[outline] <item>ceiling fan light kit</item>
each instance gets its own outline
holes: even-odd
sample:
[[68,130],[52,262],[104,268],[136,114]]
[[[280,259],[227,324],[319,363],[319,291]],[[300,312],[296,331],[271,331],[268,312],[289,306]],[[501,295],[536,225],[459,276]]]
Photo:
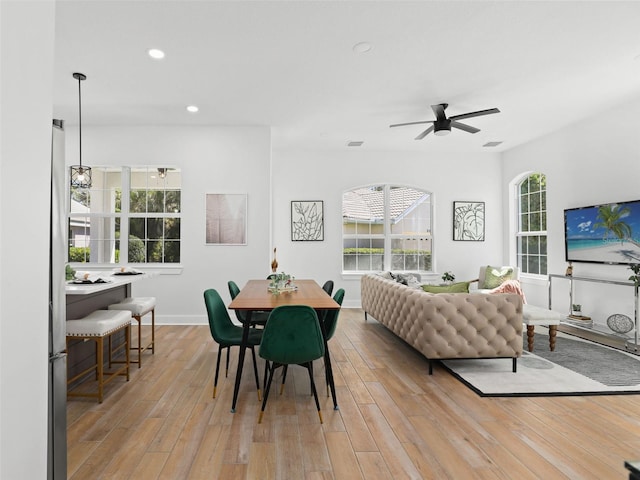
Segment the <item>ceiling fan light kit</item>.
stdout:
[[420,140],[433,131],[434,135],[441,136],[449,135],[452,127],[474,134],[481,130],[477,128],[460,122],[457,120],[468,118],[498,113],[501,111],[497,108],[488,109],[456,115],[449,117],[446,116],[445,111],[448,106],[445,102],[440,104],[430,106],[436,116],[436,120],[430,120],[411,122],[399,124],[393,124],[389,127],[407,126],[411,125],[432,123],[432,125],[418,135],[415,139]]
[[452,122],[448,119],[439,119],[434,122],[434,135],[439,136],[443,136],[447,135],[451,133],[451,126]]

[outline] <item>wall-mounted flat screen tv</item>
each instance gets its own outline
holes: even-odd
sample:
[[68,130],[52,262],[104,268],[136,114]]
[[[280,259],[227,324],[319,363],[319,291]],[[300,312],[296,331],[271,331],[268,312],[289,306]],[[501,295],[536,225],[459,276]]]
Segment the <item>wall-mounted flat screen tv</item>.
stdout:
[[640,200],[635,201],[612,203],[594,206],[566,209],[564,213],[565,233],[565,257],[567,261],[612,264],[625,264],[640,263]]

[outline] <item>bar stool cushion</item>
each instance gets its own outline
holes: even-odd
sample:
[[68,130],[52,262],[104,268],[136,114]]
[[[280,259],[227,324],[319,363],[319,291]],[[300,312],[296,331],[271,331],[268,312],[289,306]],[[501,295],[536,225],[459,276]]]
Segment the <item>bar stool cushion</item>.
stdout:
[[154,309],[156,305],[156,297],[128,297],[118,304],[112,304],[108,306],[109,310],[125,310],[131,312],[131,315],[135,315],[142,316],[148,313]]
[[131,323],[131,317],[129,312],[121,311],[97,310],[86,316],[81,319],[66,321],[66,335],[80,337],[101,337],[109,335],[114,332]]

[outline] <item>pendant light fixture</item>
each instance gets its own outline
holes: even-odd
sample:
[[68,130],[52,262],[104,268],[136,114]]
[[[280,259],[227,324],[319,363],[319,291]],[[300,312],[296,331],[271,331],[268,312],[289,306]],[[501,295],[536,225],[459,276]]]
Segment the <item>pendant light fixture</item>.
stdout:
[[79,188],[90,188],[92,183],[91,178],[92,173],[90,167],[82,166],[82,131],[81,98],[81,82],[86,79],[86,75],[79,73],[73,73],[73,78],[78,79],[78,93],[79,115],[79,165],[74,165],[70,167],[71,186]]

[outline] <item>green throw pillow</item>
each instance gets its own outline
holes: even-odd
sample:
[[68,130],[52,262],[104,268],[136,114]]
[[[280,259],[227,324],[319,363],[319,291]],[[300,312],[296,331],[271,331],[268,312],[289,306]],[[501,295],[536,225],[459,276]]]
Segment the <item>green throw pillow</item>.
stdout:
[[469,282],[458,282],[448,285],[422,285],[423,291],[430,293],[469,293]]
[[514,275],[514,270],[510,267],[497,267],[487,266],[485,273],[484,285],[480,288],[487,289],[492,289],[497,287],[501,285],[504,281],[513,279]]

